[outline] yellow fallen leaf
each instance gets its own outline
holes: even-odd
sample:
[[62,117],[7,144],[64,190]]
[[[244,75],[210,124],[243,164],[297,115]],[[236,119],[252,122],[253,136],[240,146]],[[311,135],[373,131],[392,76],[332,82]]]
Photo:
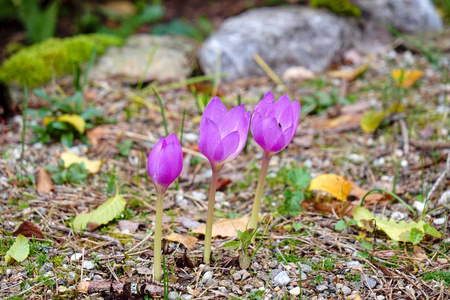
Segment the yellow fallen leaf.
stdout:
[[166,240],[183,244],[183,245],[187,247],[185,248],[192,249],[195,244],[196,244],[198,240],[197,238],[193,236],[187,235],[178,234],[173,232],[169,236],[165,237]]
[[392,69],[391,74],[397,86],[405,88],[409,88],[414,85],[415,82],[422,76],[423,72],[419,70],[412,70]]
[[360,125],[362,130],[367,133],[370,133],[376,130],[379,126],[382,121],[388,113],[388,112],[383,110],[383,111],[366,111],[360,121]]
[[75,163],[84,163],[85,168],[92,174],[95,174],[99,172],[102,162],[97,160],[88,160],[90,159],[80,157],[75,154],[71,152],[65,152],[61,154],[61,159],[62,159],[64,163],[64,167],[67,168],[71,165]]
[[[241,217],[243,218],[229,219],[220,219],[215,222],[212,227],[212,237],[216,237],[220,236],[225,238],[232,237],[237,237],[237,230],[241,231],[245,231],[247,229],[249,221],[250,221],[249,217]],[[205,234],[206,227],[207,226],[203,225],[193,230],[194,233],[199,234]]]
[[323,174],[312,179],[309,190],[315,190],[324,191],[330,194],[334,197],[342,201],[346,201],[349,194],[351,190],[351,184],[345,180],[345,178],[339,175],[331,174]]
[[54,121],[57,119],[53,117],[44,117],[43,120],[43,125],[46,126],[53,121]]
[[74,114],[66,114],[59,116],[57,120],[61,122],[65,122],[71,125],[80,133],[84,133],[86,125],[85,121],[81,116]]

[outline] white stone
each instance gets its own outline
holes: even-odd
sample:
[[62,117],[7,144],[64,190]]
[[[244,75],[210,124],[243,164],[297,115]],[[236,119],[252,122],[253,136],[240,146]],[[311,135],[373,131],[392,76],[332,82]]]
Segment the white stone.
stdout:
[[425,203],[421,201],[416,201],[413,203],[413,207],[417,210],[419,214],[422,214],[423,211],[425,206]]
[[290,282],[290,278],[289,277],[285,271],[281,271],[273,280],[276,285],[284,286],[288,284]]
[[403,159],[404,160],[401,160],[400,164],[402,168],[407,168],[408,166],[409,165],[407,160]]
[[70,260],[73,261],[79,261],[82,257],[83,256],[82,253],[73,253],[75,254],[71,255]]
[[202,278],[202,283],[204,283],[205,284],[210,278],[211,280],[213,276],[213,272],[211,271],[207,271],[209,272],[205,272]]
[[293,296],[298,296],[300,293],[300,287],[295,287],[293,288],[288,292]]
[[401,212],[397,211],[393,211],[395,212],[392,212],[391,217],[393,219],[397,222],[404,219],[405,218],[405,214]]
[[89,260],[87,260],[83,262],[83,268],[89,270],[91,270],[95,268],[95,266],[93,262]]
[[445,222],[446,218],[444,217],[440,218],[437,218],[433,220],[433,224],[437,226],[443,225]]

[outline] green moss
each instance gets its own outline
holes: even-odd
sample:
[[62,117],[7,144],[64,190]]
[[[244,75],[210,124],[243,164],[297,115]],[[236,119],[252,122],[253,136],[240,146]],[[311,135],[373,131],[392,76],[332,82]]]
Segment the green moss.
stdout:
[[49,81],[53,75],[57,76],[69,73],[73,70],[74,64],[88,61],[94,48],[97,47],[97,53],[100,54],[104,52],[107,47],[121,44],[123,40],[114,36],[99,34],[93,34],[89,35],[80,35],[63,39],[53,38],[21,50],[3,63],[0,69],[0,81],[7,83],[17,83],[21,85],[26,82],[29,87],[35,87],[43,84]]
[[324,8],[329,10],[335,14],[345,16],[354,17],[358,18],[361,17],[361,11],[359,7],[352,3],[348,0],[310,0],[310,6],[316,8]]

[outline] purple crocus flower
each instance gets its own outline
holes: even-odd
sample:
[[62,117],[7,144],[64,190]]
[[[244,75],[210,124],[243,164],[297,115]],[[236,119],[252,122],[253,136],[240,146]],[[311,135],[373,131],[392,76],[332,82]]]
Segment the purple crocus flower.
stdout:
[[256,106],[253,111],[251,122],[251,130],[255,141],[262,147],[265,152],[276,153],[282,150],[290,143],[296,132],[298,126],[300,110],[300,103],[296,101],[292,102],[289,101],[289,97],[285,95],[275,102],[273,102],[274,96],[269,90],[264,97]]
[[235,158],[243,149],[246,143],[248,134],[250,117],[250,112],[245,112],[244,105],[233,108],[229,112],[220,99],[216,96],[209,102],[204,111],[200,124],[199,150],[206,156],[214,168],[220,168],[225,163]]
[[181,173],[183,166],[183,156],[180,142],[174,133],[173,133],[165,138],[161,138],[155,145],[151,151],[148,158],[148,172],[154,184],[156,189],[160,189],[164,192],[169,186]]

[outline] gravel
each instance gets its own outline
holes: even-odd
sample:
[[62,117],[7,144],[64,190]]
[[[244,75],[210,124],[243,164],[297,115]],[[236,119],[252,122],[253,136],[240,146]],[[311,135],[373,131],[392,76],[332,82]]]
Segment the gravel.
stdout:
[[202,278],[202,283],[205,284],[208,280],[212,279],[213,276],[213,272],[211,271],[207,271],[209,272],[205,272]]
[[276,285],[283,286],[287,285],[290,281],[290,279],[288,275],[285,271],[282,271],[276,275],[273,280],[273,281]]

